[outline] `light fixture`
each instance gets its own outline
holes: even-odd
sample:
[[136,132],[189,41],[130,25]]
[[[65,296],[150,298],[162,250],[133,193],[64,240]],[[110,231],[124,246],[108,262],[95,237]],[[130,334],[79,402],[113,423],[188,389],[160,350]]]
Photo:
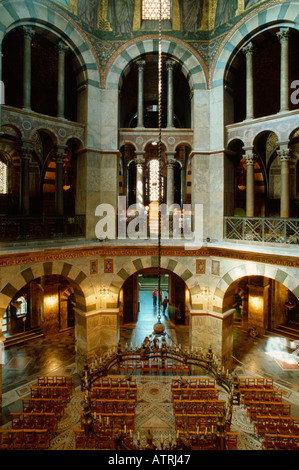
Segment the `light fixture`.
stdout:
[[70,185],[69,176],[67,170],[67,169],[65,166],[63,177],[63,190],[66,191],[70,189]]
[[[162,0],[159,0],[159,38],[158,61],[158,125],[159,129],[158,148],[159,175],[158,196],[159,194],[158,201],[161,208],[162,184],[162,114]],[[161,289],[161,212],[159,209],[158,214],[158,310],[157,321],[154,325],[153,330],[153,334],[160,336],[161,335],[165,335],[165,325],[161,321],[161,297],[160,293]]]

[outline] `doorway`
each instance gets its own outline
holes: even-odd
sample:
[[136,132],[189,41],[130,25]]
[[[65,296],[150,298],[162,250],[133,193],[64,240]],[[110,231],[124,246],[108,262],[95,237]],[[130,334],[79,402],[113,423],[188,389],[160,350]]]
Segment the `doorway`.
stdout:
[[[153,296],[153,291],[158,288],[158,268],[147,268],[135,273],[126,280],[122,288],[120,296],[123,306],[123,323],[150,322],[152,326],[157,316],[159,311],[158,304],[154,305]],[[188,290],[184,281],[177,274],[165,269],[161,269],[160,286],[162,293],[162,301],[167,297],[168,301],[164,316],[163,311],[163,307],[161,306],[161,316],[174,324],[186,324],[186,316],[188,297]]]

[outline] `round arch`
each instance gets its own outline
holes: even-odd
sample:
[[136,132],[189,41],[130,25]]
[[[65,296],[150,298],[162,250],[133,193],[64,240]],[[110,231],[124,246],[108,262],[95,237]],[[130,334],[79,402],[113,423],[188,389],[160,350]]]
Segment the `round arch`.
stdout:
[[229,298],[230,291],[232,291],[236,281],[247,276],[262,276],[279,282],[292,292],[299,301],[299,289],[298,287],[299,281],[294,277],[280,267],[269,265],[265,265],[257,263],[249,263],[239,265],[226,272],[217,285],[214,292],[214,311],[224,313],[232,307]]
[[[199,55],[195,55],[195,51],[191,51],[188,45],[181,41],[177,40],[175,42],[170,38],[163,36],[162,43],[162,53],[171,56],[182,64],[182,71],[189,82],[190,90],[196,88],[207,89],[207,71],[204,62]],[[134,61],[141,55],[141,51],[156,51],[156,38],[149,37],[145,36],[128,42],[123,47],[118,50],[116,55],[112,56],[106,67],[104,81],[104,86],[108,89],[118,89],[121,82],[123,72],[129,65],[129,63]]]
[[[114,298],[114,302],[117,303],[120,291],[124,283],[131,275],[147,268],[158,267],[158,256],[145,256],[147,257],[137,258],[123,266],[115,275],[112,280],[109,289]],[[166,256],[162,256],[161,263],[161,268],[172,272],[180,277],[185,283],[190,292],[190,304],[198,304],[201,289],[194,272],[193,272],[183,263],[175,259]]]
[[[22,14],[20,17],[20,6],[18,0],[12,0],[9,2],[1,2],[0,7],[1,26],[0,39],[2,41],[5,35],[17,27],[25,25],[31,25],[36,28],[40,25],[43,29],[47,29],[51,35],[51,33],[63,39],[72,50],[80,64],[80,68],[77,72],[77,76],[81,83],[94,83],[97,88],[99,88],[100,80],[99,66],[98,59],[91,43],[85,34],[71,18],[65,14],[61,14],[54,6],[52,8],[35,0],[22,4]],[[94,63],[98,64],[95,69]],[[51,22],[48,21],[51,17]]]
[[44,262],[34,264],[34,265],[22,270],[10,279],[1,290],[0,295],[0,318],[1,322],[8,305],[13,298],[22,288],[35,279],[48,275],[60,275],[69,281],[74,290],[76,309],[84,313],[94,310],[96,306],[96,301],[95,288],[85,273],[70,263],[64,262]]
[[279,4],[270,6],[262,6],[256,9],[238,23],[232,30],[231,35],[225,38],[221,45],[212,65],[211,76],[211,85],[218,86],[223,85],[227,66],[235,52],[239,49],[241,45],[244,45],[249,38],[254,36],[256,32],[260,32],[262,25],[268,23],[272,25],[276,22],[276,26],[286,27],[287,26],[298,30],[298,7],[297,2],[291,1],[284,5]]

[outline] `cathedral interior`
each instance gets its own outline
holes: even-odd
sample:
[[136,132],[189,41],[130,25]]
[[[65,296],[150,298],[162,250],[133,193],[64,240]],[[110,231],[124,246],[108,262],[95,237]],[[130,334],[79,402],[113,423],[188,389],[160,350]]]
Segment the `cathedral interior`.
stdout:
[[299,166],[299,0],[0,0],[0,435],[0,450],[101,450],[106,451],[299,450]]

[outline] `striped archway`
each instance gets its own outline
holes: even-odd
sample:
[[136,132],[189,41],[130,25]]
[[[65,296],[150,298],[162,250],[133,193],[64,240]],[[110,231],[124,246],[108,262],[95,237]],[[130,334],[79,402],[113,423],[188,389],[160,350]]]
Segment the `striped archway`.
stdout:
[[56,275],[60,275],[67,279],[74,291],[76,305],[76,309],[84,313],[92,311],[96,308],[96,301],[95,288],[86,274],[81,270],[69,263],[65,262],[50,262],[37,263],[25,269],[22,269],[5,284],[0,293],[0,320],[2,325],[2,319],[9,304],[14,297],[22,288],[35,279],[45,276]]
[[260,276],[272,279],[282,284],[293,293],[299,301],[299,281],[280,267],[255,263],[246,263],[235,267],[228,271],[221,279],[216,287],[214,294],[214,304],[213,308],[215,312],[219,312],[223,314],[227,311],[231,309],[233,304],[232,297],[235,291],[236,281],[247,276]]
[[[126,264],[116,273],[111,282],[109,289],[114,298],[115,304],[117,304],[119,292],[125,281],[133,274],[144,269],[151,268],[158,268],[158,256],[145,256],[147,257],[137,258]],[[185,264],[175,259],[169,258],[165,256],[161,260],[161,268],[168,270],[179,276],[185,283],[190,292],[190,305],[199,304],[199,298],[201,289],[196,276]]]

